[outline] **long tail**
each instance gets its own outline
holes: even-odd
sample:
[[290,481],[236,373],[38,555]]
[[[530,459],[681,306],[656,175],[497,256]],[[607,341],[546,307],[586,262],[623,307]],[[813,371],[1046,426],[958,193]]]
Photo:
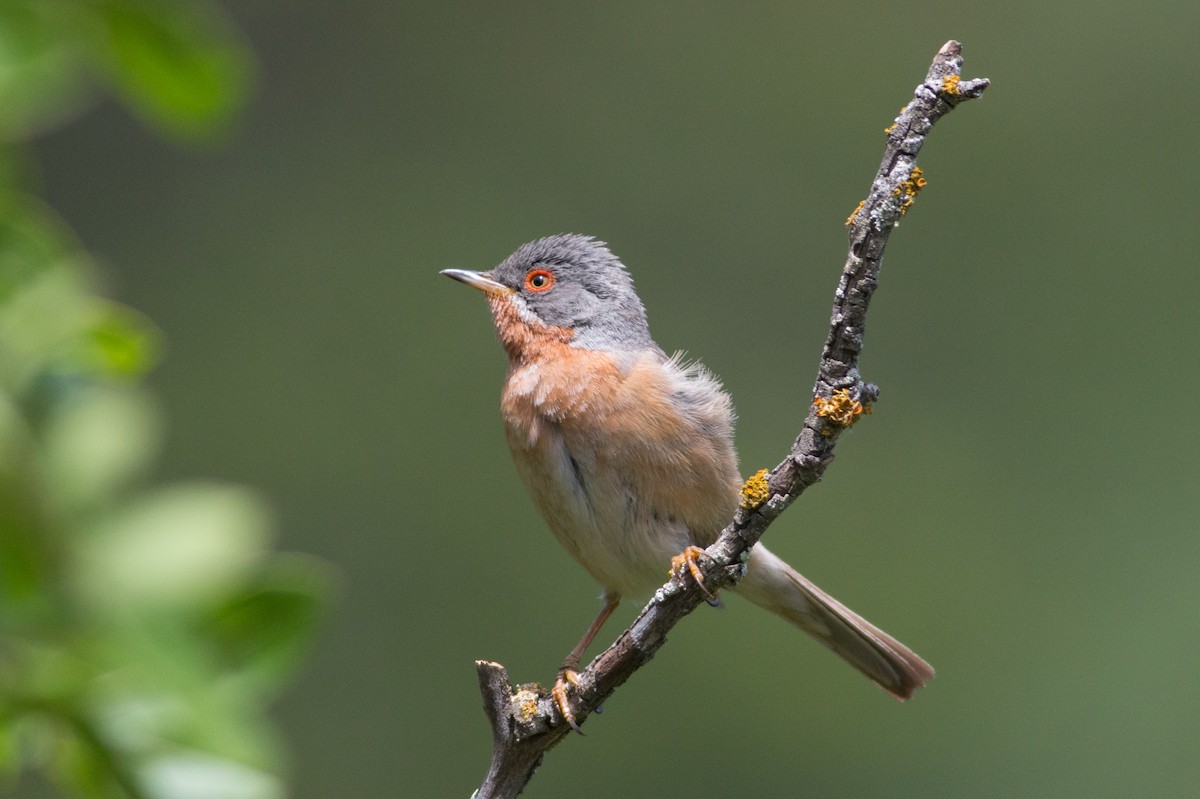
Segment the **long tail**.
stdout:
[[755,604],[781,616],[825,645],[890,693],[902,700],[908,698],[934,676],[934,669],[914,652],[846,607],[805,578],[759,544],[752,549],[746,577],[735,587],[737,593]]

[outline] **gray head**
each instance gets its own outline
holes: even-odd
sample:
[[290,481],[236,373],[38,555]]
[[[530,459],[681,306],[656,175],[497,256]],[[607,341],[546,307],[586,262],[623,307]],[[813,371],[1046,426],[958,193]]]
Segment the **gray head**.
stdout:
[[658,349],[649,334],[644,308],[634,289],[632,279],[620,261],[610,252],[605,244],[590,237],[574,234],[558,234],[525,244],[493,269],[483,273],[447,269],[441,273],[493,295],[506,297],[515,304],[521,319],[528,323],[573,330],[571,345],[585,349],[618,350]]

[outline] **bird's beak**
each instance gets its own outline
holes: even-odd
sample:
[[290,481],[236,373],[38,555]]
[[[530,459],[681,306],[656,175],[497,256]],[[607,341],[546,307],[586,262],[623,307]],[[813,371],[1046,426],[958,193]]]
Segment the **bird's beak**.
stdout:
[[490,295],[504,295],[513,293],[512,289],[494,280],[486,273],[460,269],[446,269],[439,273]]

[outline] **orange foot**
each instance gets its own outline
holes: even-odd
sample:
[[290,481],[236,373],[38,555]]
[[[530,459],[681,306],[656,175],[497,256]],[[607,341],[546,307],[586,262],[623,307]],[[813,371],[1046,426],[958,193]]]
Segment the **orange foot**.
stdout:
[[583,735],[583,733],[575,718],[566,695],[567,684],[578,687],[580,683],[577,672],[573,669],[568,667],[563,667],[559,672],[551,692],[553,699],[564,719],[573,730]]
[[717,597],[705,587],[703,575],[698,565],[698,558],[702,556],[707,557],[704,549],[694,545],[690,545],[682,552],[672,558],[670,574],[675,577],[682,579],[685,567],[693,579],[708,598],[711,604],[717,602]]

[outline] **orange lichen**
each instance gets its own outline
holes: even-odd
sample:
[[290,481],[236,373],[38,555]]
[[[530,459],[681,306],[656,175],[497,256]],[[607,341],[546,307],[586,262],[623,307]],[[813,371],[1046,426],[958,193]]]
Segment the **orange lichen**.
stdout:
[[922,170],[918,167],[914,166],[908,178],[892,191],[892,195],[901,198],[900,211],[901,216],[906,215],[916,197],[927,182],[923,177]]
[[941,89],[943,93],[953,96],[957,96],[960,92],[959,87],[960,75],[949,75],[943,78]]
[[818,416],[828,419],[830,423],[840,427],[848,427],[854,424],[862,415],[871,413],[871,406],[852,398],[848,389],[838,389],[829,398],[815,397],[812,404],[817,408]]
[[761,469],[754,474],[747,478],[741,490],[740,506],[745,509],[750,510],[756,509],[768,501],[771,495],[767,478],[768,470]]
[[865,200],[859,202],[854,210],[845,221],[845,226],[849,227],[853,224],[859,211],[865,206]]

